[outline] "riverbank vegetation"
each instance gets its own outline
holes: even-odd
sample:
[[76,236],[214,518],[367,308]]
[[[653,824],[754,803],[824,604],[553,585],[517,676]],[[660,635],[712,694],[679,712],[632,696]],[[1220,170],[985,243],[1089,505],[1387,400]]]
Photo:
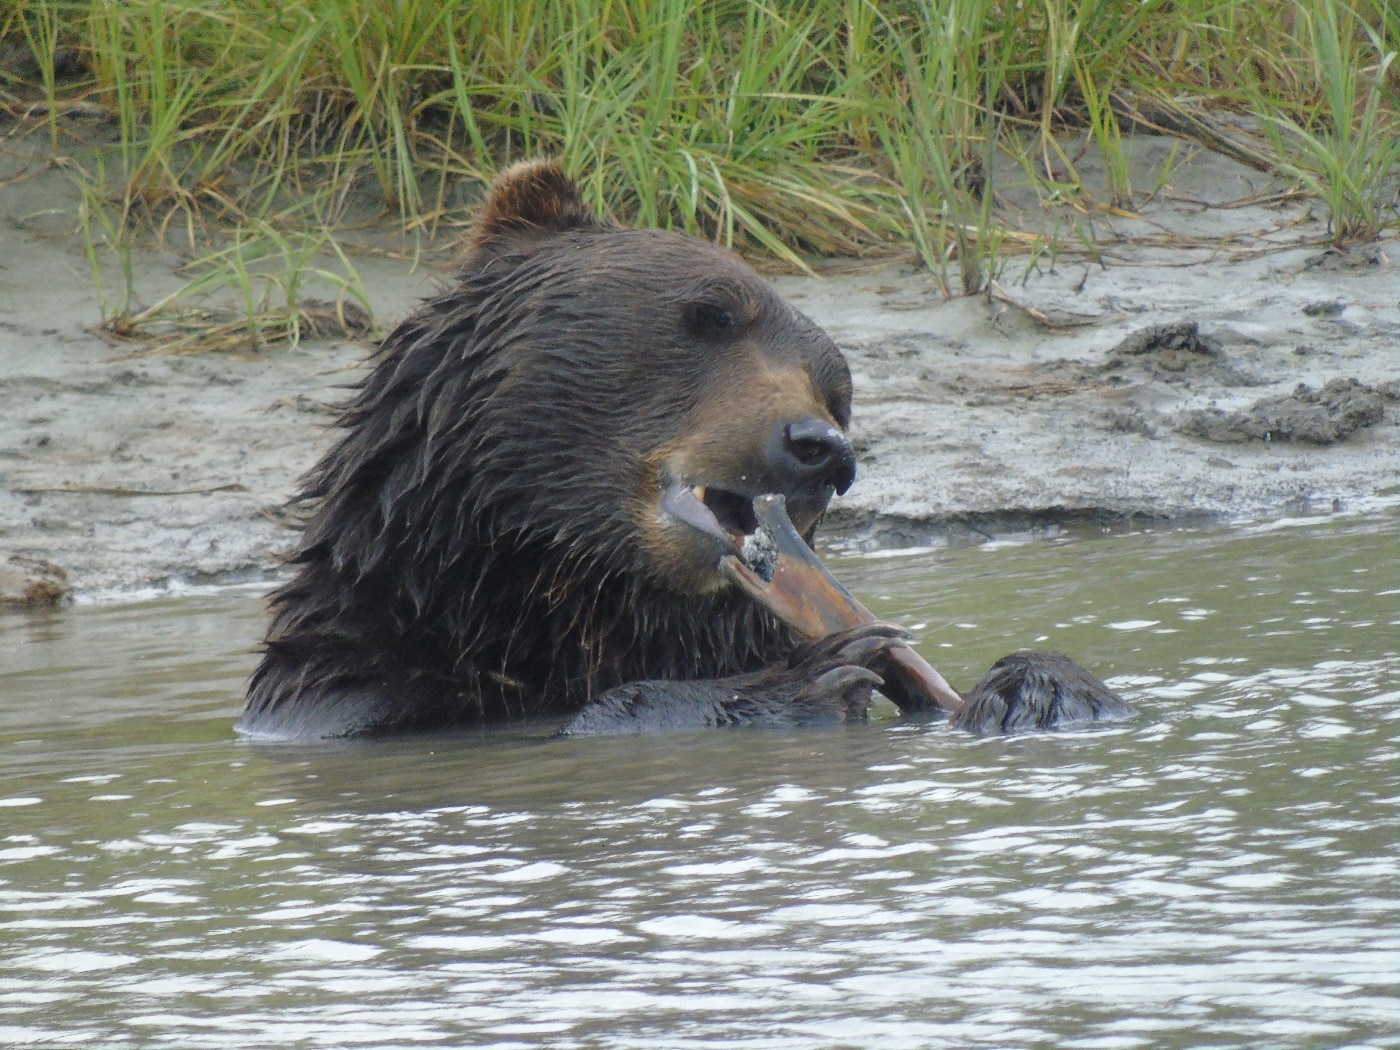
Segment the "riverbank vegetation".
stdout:
[[[297,308],[308,282],[336,285],[344,301],[363,300],[350,259],[365,227],[389,219],[417,250],[449,250],[491,173],[520,157],[553,154],[580,178],[595,208],[620,222],[681,228],[798,269],[822,257],[912,253],[953,291],[978,292],[1016,255],[1093,247],[1095,215],[1130,212],[1170,180],[1170,158],[1147,185],[1134,184],[1123,142],[1134,133],[1171,134],[1189,148],[1220,150],[1321,200],[1338,246],[1371,239],[1397,222],[1395,169],[1400,162],[1400,4],[1387,0],[983,0],[473,0],[9,0],[0,7],[0,98],[15,136],[46,136],[49,163],[65,165],[82,190],[80,216],[95,280],[106,278],[104,321],[114,333],[203,331],[183,306],[216,286],[240,291],[230,338],[297,336],[306,315]],[[128,266],[107,266],[148,238],[177,239],[191,258],[186,288],[146,304]],[[997,191],[1014,181],[1043,206],[1033,222],[1004,208]]]

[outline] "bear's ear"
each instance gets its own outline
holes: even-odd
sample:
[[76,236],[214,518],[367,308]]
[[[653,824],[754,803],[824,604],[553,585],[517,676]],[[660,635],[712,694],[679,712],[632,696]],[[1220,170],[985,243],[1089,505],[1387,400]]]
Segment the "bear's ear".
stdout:
[[585,205],[578,187],[558,163],[550,160],[530,160],[516,163],[499,174],[493,182],[474,224],[470,240],[470,251],[474,253],[517,239],[573,229],[599,226],[598,222]]

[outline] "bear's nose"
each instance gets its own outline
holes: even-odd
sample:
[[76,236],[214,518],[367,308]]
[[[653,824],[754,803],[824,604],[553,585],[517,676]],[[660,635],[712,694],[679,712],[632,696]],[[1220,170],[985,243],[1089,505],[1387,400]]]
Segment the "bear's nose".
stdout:
[[804,486],[829,485],[842,495],[854,481],[856,470],[855,454],[845,436],[832,423],[816,418],[777,424],[769,449],[769,457],[779,476],[792,478]]

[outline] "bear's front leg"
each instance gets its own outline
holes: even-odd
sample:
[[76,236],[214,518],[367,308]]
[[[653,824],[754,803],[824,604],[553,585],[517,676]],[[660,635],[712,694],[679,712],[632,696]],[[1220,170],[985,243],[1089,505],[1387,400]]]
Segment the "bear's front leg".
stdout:
[[951,716],[950,724],[978,735],[1011,734],[1019,731],[1065,727],[1079,724],[1126,719],[1138,712],[1093,674],[1062,653],[1022,649],[997,661],[978,684],[966,694],[963,708]]
[[759,725],[786,726],[864,721],[874,687],[881,685],[881,678],[868,666],[902,644],[908,633],[896,625],[873,621],[797,647],[787,661],[750,674],[710,680],[652,680],[629,683],[602,694],[559,731],[564,736]]

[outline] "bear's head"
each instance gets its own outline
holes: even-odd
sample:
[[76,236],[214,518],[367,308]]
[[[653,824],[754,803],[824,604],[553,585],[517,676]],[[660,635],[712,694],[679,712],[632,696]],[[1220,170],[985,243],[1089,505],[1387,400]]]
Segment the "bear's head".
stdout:
[[[328,734],[461,724],[576,709],[600,692],[628,682],[719,678],[769,667],[791,654],[801,630],[735,572],[734,550],[758,524],[755,497],[782,493],[791,523],[809,540],[830,499],[854,480],[854,455],[843,434],[851,408],[851,376],[837,347],[731,252],[681,233],[616,228],[591,216],[576,185],[555,164],[532,162],[505,171],[487,195],[455,281],[394,328],[339,422],[341,438],[306,478],[299,498],[314,509],[295,555],[296,576],[275,594],[264,662],[254,677],[245,724]],[[804,544],[784,527],[787,551]]]
[[568,562],[645,579],[674,593],[712,595],[728,586],[717,565],[757,526],[752,500],[763,493],[782,493],[793,523],[808,539],[833,494],[846,491],[855,476],[855,456],[843,433],[850,419],[852,387],[847,363],[825,333],[781,299],[753,269],[728,250],[681,233],[621,228],[596,220],[584,205],[577,186],[552,162],[519,163],[498,177],[481,210],[462,266],[457,301],[472,304],[470,317],[457,316],[457,338],[438,329],[421,333],[422,340],[461,347],[463,358],[445,363],[452,372],[429,413],[462,413],[438,422],[438,485],[462,490],[490,536],[542,541]]

